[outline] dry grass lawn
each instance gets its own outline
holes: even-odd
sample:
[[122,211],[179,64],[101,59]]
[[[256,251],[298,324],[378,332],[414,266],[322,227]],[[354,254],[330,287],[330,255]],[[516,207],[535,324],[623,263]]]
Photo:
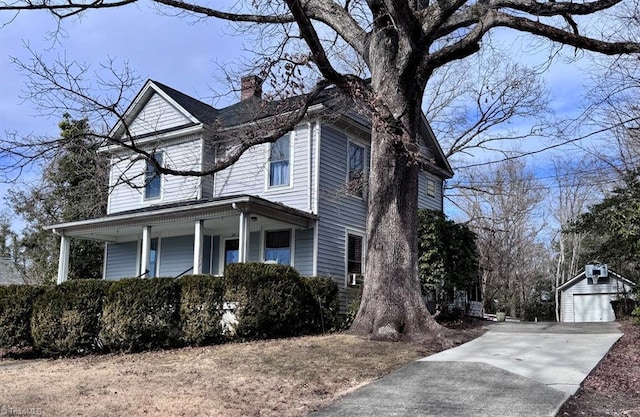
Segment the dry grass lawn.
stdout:
[[61,416],[303,416],[328,404],[347,393],[417,358],[434,353],[436,348],[413,344],[374,342],[343,334],[310,337],[131,354],[94,356],[68,359],[0,360],[0,414]]

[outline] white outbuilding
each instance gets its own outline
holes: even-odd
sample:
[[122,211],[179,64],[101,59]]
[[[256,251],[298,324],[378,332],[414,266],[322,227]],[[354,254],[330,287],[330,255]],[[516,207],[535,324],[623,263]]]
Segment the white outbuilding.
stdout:
[[606,264],[591,264],[586,266],[585,270],[557,288],[560,302],[560,322],[608,322],[615,321],[615,312],[610,302],[632,294],[635,284],[629,280],[609,269]]

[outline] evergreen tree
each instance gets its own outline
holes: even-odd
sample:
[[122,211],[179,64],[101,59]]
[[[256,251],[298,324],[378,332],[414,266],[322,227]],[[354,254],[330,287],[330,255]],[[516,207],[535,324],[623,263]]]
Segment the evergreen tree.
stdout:
[[475,233],[469,229],[466,225],[457,223],[447,218],[442,212],[424,209],[418,211],[419,225],[419,271],[422,291],[423,295],[434,294],[438,300],[453,300],[454,290],[460,290],[473,291],[475,285],[479,284],[479,264]]
[[[30,280],[40,282],[51,282],[55,280],[60,242],[59,237],[43,227],[52,224],[80,220],[104,215],[106,211],[108,162],[104,157],[98,154],[98,144],[93,138],[87,120],[73,120],[69,114],[64,114],[59,126],[61,131],[60,138],[56,141],[57,151],[53,160],[42,169],[42,178],[35,186],[26,189],[10,191],[9,198],[13,211],[24,219],[26,227],[18,242],[23,272]],[[101,278],[104,247],[103,243],[73,239],[71,244],[69,279],[88,278]]]

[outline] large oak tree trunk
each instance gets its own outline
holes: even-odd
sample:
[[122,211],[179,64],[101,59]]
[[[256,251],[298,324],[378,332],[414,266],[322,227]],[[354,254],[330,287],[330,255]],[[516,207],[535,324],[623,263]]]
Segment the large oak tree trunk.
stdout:
[[414,91],[423,91],[412,81],[401,85],[398,77],[387,78],[389,71],[381,71],[372,75],[372,87],[379,97],[383,97],[384,108],[374,112],[372,119],[372,140],[371,167],[369,181],[369,208],[367,224],[367,259],[362,298],[360,309],[351,327],[351,333],[366,335],[379,340],[401,340],[424,338],[440,328],[428,311],[421,295],[418,271],[417,211],[419,170],[416,135],[421,111],[421,98]]

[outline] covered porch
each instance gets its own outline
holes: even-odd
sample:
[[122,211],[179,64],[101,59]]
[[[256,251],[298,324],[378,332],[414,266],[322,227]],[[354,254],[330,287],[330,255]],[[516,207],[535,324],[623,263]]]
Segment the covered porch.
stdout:
[[317,240],[315,236],[317,216],[254,196],[241,195],[209,200],[201,200],[157,206],[81,221],[53,225],[46,228],[61,236],[57,281],[59,284],[67,280],[69,272],[70,239],[85,239],[106,242],[103,278],[113,280],[129,277],[179,276],[185,274],[223,274],[225,264],[240,262],[274,262],[294,266],[302,275],[314,275],[317,268]]

